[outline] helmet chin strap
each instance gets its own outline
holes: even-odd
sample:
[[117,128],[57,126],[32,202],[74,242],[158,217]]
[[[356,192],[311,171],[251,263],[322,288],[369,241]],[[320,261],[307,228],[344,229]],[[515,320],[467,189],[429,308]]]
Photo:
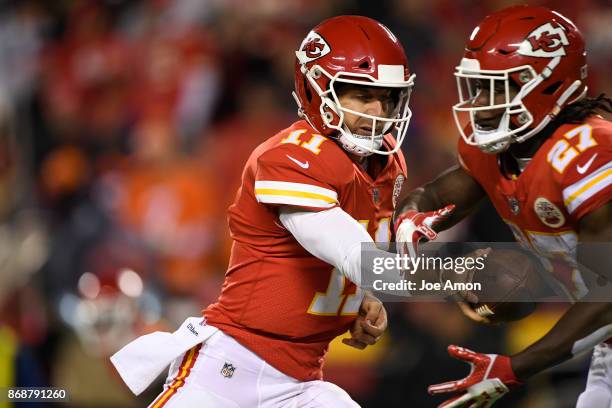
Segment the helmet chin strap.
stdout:
[[332,124],[331,121],[327,121],[325,115],[323,118],[327,126],[337,130],[339,134],[337,138],[344,149],[350,153],[362,157],[366,157],[372,155],[374,150],[379,150],[382,146],[384,134],[378,135],[361,137],[353,133],[344,122],[344,113],[330,98],[323,98],[322,109],[326,106],[337,114],[340,119],[337,125]]
[[507,112],[505,112],[500,120],[500,122],[497,129],[487,131],[479,130],[474,120],[472,120],[474,129],[473,128],[475,142],[478,143],[480,149],[488,153],[499,153],[507,149],[510,143],[510,137],[502,138],[508,132],[509,122],[509,116]]
[[298,117],[307,119],[308,120],[307,116],[305,113],[301,103],[296,92],[294,90],[292,93],[292,97],[293,97],[298,107],[298,112],[297,110]]
[[340,136],[338,140],[347,151],[358,156],[365,157],[372,155],[374,150],[378,150],[382,147],[383,141],[383,135],[375,135],[374,138],[368,136],[361,138],[353,134],[347,126],[343,124],[341,129],[339,130]]

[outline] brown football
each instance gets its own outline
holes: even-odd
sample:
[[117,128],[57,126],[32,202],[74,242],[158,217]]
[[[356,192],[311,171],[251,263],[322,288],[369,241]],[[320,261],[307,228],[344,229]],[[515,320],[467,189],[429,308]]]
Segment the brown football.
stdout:
[[481,270],[477,270],[472,281],[481,283],[481,290],[475,293],[479,299],[479,303],[472,304],[473,309],[481,316],[486,317],[493,323],[501,323],[519,320],[531,314],[536,308],[535,296],[542,282],[538,271],[541,267],[538,261],[532,256],[520,250],[498,249],[489,253],[485,262],[485,267]]

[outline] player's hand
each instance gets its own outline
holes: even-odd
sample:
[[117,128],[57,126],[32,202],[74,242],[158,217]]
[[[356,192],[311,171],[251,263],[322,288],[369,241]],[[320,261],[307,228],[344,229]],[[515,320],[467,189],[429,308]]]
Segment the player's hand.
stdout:
[[446,219],[453,211],[456,206],[451,204],[435,211],[425,212],[419,212],[415,210],[409,210],[400,215],[394,222],[394,226],[396,237],[396,242],[401,244],[398,248],[400,255],[405,256],[416,257],[419,242],[424,239],[431,241],[435,239],[437,235],[433,228],[442,221]]
[[429,386],[428,390],[431,395],[459,392],[460,394],[442,403],[438,408],[487,408],[492,406],[494,402],[505,394],[513,387],[521,384],[512,370],[510,357],[501,355],[477,353],[451,344],[448,348],[449,355],[470,364],[471,370],[468,376],[463,379]]
[[380,338],[386,329],[388,324],[386,311],[381,301],[370,294],[366,294],[363,299],[360,308],[359,315],[355,320],[350,330],[351,338],[342,339],[343,343],[352,347],[363,350],[369,345],[375,344]]

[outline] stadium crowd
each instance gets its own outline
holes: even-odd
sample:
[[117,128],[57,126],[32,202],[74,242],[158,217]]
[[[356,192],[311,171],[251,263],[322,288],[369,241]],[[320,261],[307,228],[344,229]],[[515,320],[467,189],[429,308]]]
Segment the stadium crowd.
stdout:
[[[401,38],[417,80],[410,104],[413,114],[405,145],[409,184],[416,187],[455,162],[457,134],[450,107],[458,100],[453,70],[461,56],[465,37],[485,14],[517,2],[506,0],[389,0],[381,2],[362,0],[101,0],[45,1],[44,0],[0,1],[0,386],[53,386],[67,388],[74,407],[133,407],[151,400],[160,389],[135,399],[108,363],[108,356],[137,335],[161,328],[169,330],[217,298],[231,247],[225,213],[239,185],[242,167],[253,148],[291,122],[297,112],[292,96],[295,52],[310,26],[331,15],[358,14],[379,19]],[[481,350],[519,350],[550,327],[564,306],[545,306],[527,320],[503,327],[480,327],[464,318],[453,304],[396,303],[388,305],[390,328],[382,343],[363,352],[333,342],[325,378],[342,386],[363,406],[434,406],[437,400],[427,395],[426,385],[464,374],[464,366],[447,361],[446,344],[458,343]],[[556,8],[584,28],[588,49],[589,87],[612,95],[612,8],[607,0],[532,1]],[[569,408],[583,387],[589,360],[584,358],[553,369],[499,403],[499,407]],[[478,218],[487,222],[461,224],[447,238],[481,241],[512,241],[512,236],[487,204]]]

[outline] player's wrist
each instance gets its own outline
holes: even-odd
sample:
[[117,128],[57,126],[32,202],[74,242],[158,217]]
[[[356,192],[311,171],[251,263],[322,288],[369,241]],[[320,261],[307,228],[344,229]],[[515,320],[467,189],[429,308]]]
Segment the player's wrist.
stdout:
[[501,381],[509,387],[520,386],[523,382],[517,374],[513,365],[513,361],[512,357],[503,355],[498,355],[495,364],[496,368],[496,372],[499,376]]
[[394,230],[396,234],[397,232],[399,227],[404,221],[408,220],[413,221],[415,216],[419,214],[419,211],[415,209],[410,208],[398,214],[396,212],[396,216],[394,222]]
[[505,356],[507,360],[509,374],[511,372],[511,376],[510,380],[513,380],[517,385],[521,385],[525,381],[534,373],[529,370],[528,365],[526,365],[524,359],[519,356],[521,355],[517,355],[513,356]]
[[382,304],[382,303],[373,293],[368,290],[365,290],[364,293],[363,298],[361,303],[363,304],[369,302],[377,302]]
[[540,367],[537,363],[537,358],[525,352],[523,352],[510,357],[512,371],[519,382],[523,382],[528,380],[532,376],[536,374],[542,370],[547,367]]

